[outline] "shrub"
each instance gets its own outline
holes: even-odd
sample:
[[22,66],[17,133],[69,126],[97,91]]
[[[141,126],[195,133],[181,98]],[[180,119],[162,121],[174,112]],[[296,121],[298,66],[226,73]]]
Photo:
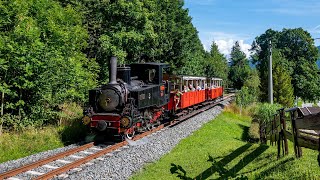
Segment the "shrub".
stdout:
[[[263,104],[258,104],[255,110],[253,117],[257,121],[256,123],[252,123],[252,137],[255,137],[257,133],[258,133],[261,141],[261,142],[265,143],[266,141],[265,133],[266,123],[271,121],[273,119],[273,115],[276,114],[276,111],[281,108],[281,105],[277,104],[261,103]],[[259,127],[260,128],[256,128],[257,124]],[[259,129],[258,132],[257,132],[257,130],[258,129]]]
[[72,124],[75,121],[82,118],[83,114],[83,110],[81,106],[76,103],[64,103],[58,106],[60,110],[57,115],[58,115],[58,120],[59,118],[58,124],[61,125],[67,126]]
[[256,108],[254,113],[253,118],[257,119],[260,124],[264,122],[268,122],[272,120],[274,114],[276,114],[277,110],[281,108],[281,105],[277,104],[261,103],[262,104],[258,104]]
[[254,119],[253,119],[250,126],[249,131],[249,137],[251,141],[255,142],[259,141],[260,137],[259,124],[258,120]]

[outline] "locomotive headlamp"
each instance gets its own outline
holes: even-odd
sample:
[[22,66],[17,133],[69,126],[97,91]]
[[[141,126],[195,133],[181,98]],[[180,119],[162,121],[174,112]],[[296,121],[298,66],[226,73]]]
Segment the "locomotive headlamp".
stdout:
[[121,118],[120,122],[122,127],[127,128],[131,127],[132,123],[132,122],[130,118],[130,117],[125,116]]
[[86,116],[84,116],[82,120],[83,120],[83,124],[86,125],[88,125],[89,124],[91,120],[90,117]]

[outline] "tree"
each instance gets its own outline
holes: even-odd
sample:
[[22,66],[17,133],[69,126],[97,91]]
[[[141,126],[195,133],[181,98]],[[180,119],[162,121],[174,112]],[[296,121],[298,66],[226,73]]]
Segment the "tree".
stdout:
[[88,60],[82,51],[87,45],[88,33],[82,25],[82,16],[78,13],[70,6],[62,7],[58,2],[43,0],[30,0],[26,1],[18,0],[4,0],[0,2],[0,34],[2,41],[0,44],[0,61],[2,68],[0,68],[1,93],[6,95],[2,100],[4,103],[4,112],[15,116],[25,124],[30,124],[34,123],[41,124],[46,121],[53,120],[58,105],[67,101],[84,102],[87,98],[87,91],[95,85],[96,71],[96,61]]
[[236,104],[240,106],[240,114],[242,114],[242,108],[245,107],[246,107],[251,104],[254,100],[254,96],[249,92],[249,88],[245,86],[244,85],[241,89],[241,90],[238,91],[236,95]]
[[258,101],[258,100],[260,93],[260,80],[258,71],[256,69],[252,69],[247,79],[245,80],[243,88],[244,87],[246,87],[251,90],[248,92],[250,93],[252,97],[252,101]]
[[60,0],[65,6],[71,4],[85,16],[83,24],[87,27],[90,35],[88,48],[85,51],[89,58],[96,59],[100,66],[99,81],[104,84],[107,80],[108,74],[108,60],[110,56],[118,56],[119,64],[128,64],[134,62],[147,61],[165,62],[170,64],[173,72],[181,74],[200,75],[204,74],[203,61],[204,63],[204,51],[196,29],[192,24],[191,18],[188,14],[188,10],[183,8],[185,2],[181,1],[159,0],[155,1],[149,0],[135,0],[131,1],[123,0],[116,1],[94,0]]
[[288,64],[287,60],[283,58],[282,53],[275,49],[273,49],[273,54],[272,52],[273,58],[273,86],[274,98],[274,102],[282,105],[286,107],[292,107],[294,102],[293,89],[291,82],[292,79],[289,73],[288,68],[286,68],[286,64]]
[[260,73],[260,77],[262,84],[261,88],[262,94],[262,99],[267,100],[266,91],[267,80],[268,50],[268,41],[271,40],[272,42],[272,46],[280,51],[284,59],[286,59],[286,63],[282,64],[287,70],[287,71],[292,78],[292,84],[294,91],[294,96],[298,96],[305,100],[314,100],[318,96],[319,88],[319,78],[317,74],[317,70],[316,63],[318,53],[317,49],[314,44],[314,41],[309,33],[301,28],[297,28],[293,29],[284,29],[281,31],[276,31],[269,29],[263,34],[255,38],[257,43],[261,47],[261,51],[257,52],[256,56],[254,56],[254,60]]
[[244,52],[242,52],[238,41],[236,41],[234,46],[232,47],[231,56],[231,65],[229,75],[229,79],[234,88],[239,89],[242,87],[245,81],[248,77],[250,73],[251,68],[250,70],[249,62]]
[[[215,43],[216,42],[213,42],[209,53],[206,53],[205,71],[206,76],[211,77],[217,77],[221,78],[226,82],[226,80],[227,82],[229,69],[227,60],[223,54],[219,52],[218,47]],[[225,83],[225,84],[226,85],[227,83]]]

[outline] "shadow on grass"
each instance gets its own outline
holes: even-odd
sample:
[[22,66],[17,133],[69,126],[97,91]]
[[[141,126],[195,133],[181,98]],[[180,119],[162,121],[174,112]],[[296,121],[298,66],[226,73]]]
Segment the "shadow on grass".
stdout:
[[286,171],[286,167],[285,164],[289,162],[294,160],[294,159],[292,156],[291,158],[284,160],[280,162],[274,166],[267,169],[260,173],[258,177],[260,179],[264,179],[273,172],[276,171],[284,171],[282,172]]
[[242,132],[241,139],[243,141],[249,141],[250,140],[249,135],[249,127],[241,124],[238,124],[239,127],[242,128]]
[[219,161],[216,161],[217,158],[213,158],[210,154],[207,161],[212,163],[212,166],[207,169],[195,177],[193,178],[187,176],[187,172],[184,170],[182,166],[171,163],[171,168],[170,170],[171,174],[177,174],[177,177],[184,180],[199,179],[206,179],[210,177],[212,175],[217,172],[219,174],[219,178],[217,179],[227,179],[231,177],[233,178],[240,179],[248,179],[247,177],[242,174],[241,175],[237,174],[238,172],[264,152],[269,148],[265,145],[261,145],[241,159],[238,164],[236,164],[233,168],[229,169],[226,169],[225,166],[239,156],[248,150],[248,149],[253,145],[248,143],[240,147],[228,155],[224,157]]

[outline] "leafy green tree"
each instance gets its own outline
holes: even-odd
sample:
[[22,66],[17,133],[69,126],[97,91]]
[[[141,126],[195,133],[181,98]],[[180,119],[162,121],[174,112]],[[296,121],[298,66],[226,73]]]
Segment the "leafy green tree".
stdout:
[[266,93],[267,89],[266,87],[267,83],[268,57],[268,43],[270,39],[272,42],[272,46],[280,51],[282,55],[287,61],[283,65],[287,70],[289,74],[292,78],[292,83],[294,91],[294,96],[298,96],[305,100],[314,100],[318,96],[319,88],[319,78],[317,74],[317,69],[316,62],[318,55],[318,51],[314,44],[314,41],[309,33],[301,28],[297,28],[293,29],[284,29],[281,31],[276,31],[269,29],[263,34],[257,37],[256,38],[256,42],[261,48],[254,57],[254,61],[257,65],[257,69],[258,69],[260,73],[260,77],[262,84],[261,88],[262,94],[262,99],[267,100]]
[[236,95],[236,103],[239,107],[240,105],[240,114],[242,114],[242,110],[245,106],[246,107],[251,104],[254,100],[254,96],[249,92],[249,88],[245,86],[244,85],[241,89],[241,90],[238,91]]
[[245,54],[241,49],[238,41],[236,41],[234,46],[232,47],[231,56],[231,65],[229,75],[229,79],[234,88],[239,89],[242,87],[245,81],[248,77],[251,71],[248,59],[247,59]]
[[71,101],[82,102],[86,100],[87,90],[95,86],[96,70],[96,65],[95,61],[88,60],[82,51],[87,45],[88,33],[82,24],[82,16],[70,6],[62,7],[58,2],[43,0],[4,0],[0,2],[0,34],[2,41],[0,44],[0,60],[1,66],[0,71],[1,91],[6,94],[2,101],[5,105],[4,112],[16,116],[22,123],[27,124],[35,123],[40,124],[53,119],[58,105],[66,101]]
[[210,52],[206,54],[206,58],[205,67],[206,72],[205,72],[208,77],[217,77],[221,78],[226,82],[228,78],[228,74],[229,70],[228,63],[226,58],[223,54],[219,52],[218,47],[213,41]]
[[252,70],[249,75],[247,80],[245,80],[244,84],[241,88],[241,90],[237,92],[236,97],[236,103],[239,107],[240,105],[240,115],[243,107],[246,107],[253,103],[258,101],[258,97],[260,92],[259,88],[260,84],[260,80],[258,74],[259,73],[255,70]]
[[188,10],[183,7],[184,1],[156,0],[158,1],[146,0],[135,0],[131,1],[123,0],[116,1],[94,0],[59,0],[66,6],[72,4],[75,8],[80,10],[85,17],[83,22],[86,26],[90,35],[88,48],[85,51],[89,58],[96,59],[100,66],[99,81],[103,83],[107,82],[108,72],[108,60],[110,56],[114,55],[118,56],[120,64],[126,64],[134,62],[149,61],[166,62],[171,65],[173,72],[183,74],[200,75],[204,74],[204,69],[202,65],[204,61],[204,51],[198,36],[196,28],[192,25],[191,18],[188,14]]
[[250,73],[247,79],[246,79],[244,83],[244,87],[246,87],[251,90],[250,91],[249,93],[252,95],[252,101],[258,101],[260,93],[260,80],[258,71],[256,69],[252,69]]

